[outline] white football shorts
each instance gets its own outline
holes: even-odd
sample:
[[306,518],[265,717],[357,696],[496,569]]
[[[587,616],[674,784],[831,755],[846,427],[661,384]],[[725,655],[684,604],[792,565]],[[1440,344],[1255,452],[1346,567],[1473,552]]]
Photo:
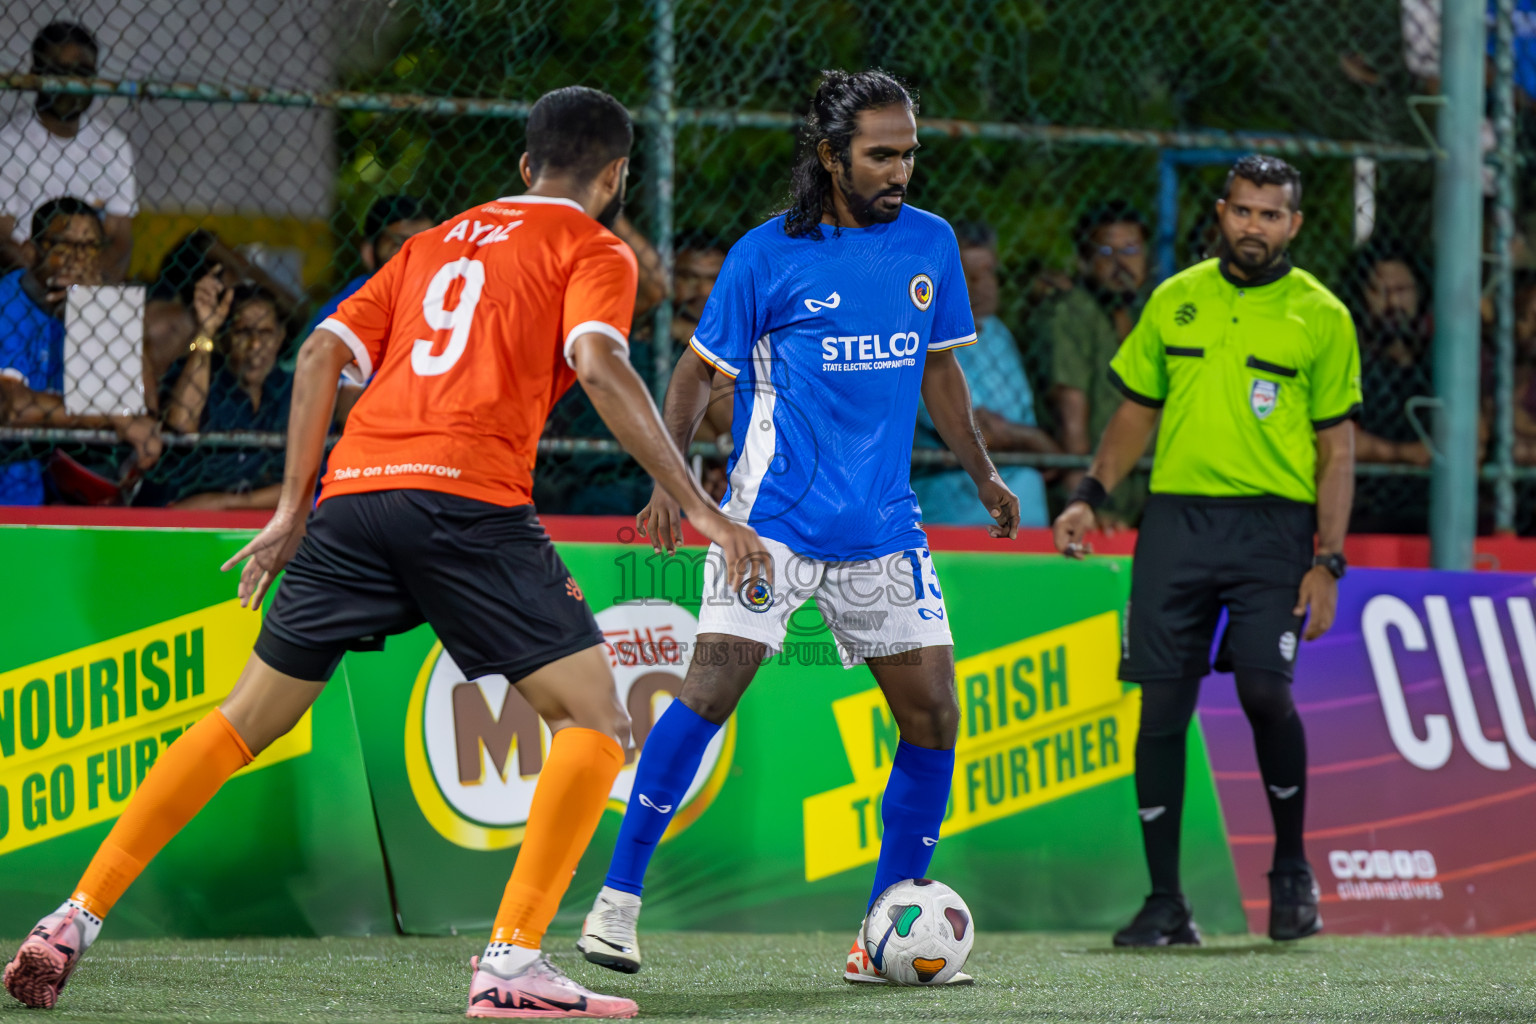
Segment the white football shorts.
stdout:
[[[823,620],[833,635],[845,669],[871,658],[893,655],[928,646],[953,646],[941,588],[927,547],[900,550],[864,561],[830,562],[795,554],[783,543],[764,537],[763,542],[774,564],[774,581],[770,588],[761,580],[750,580],[738,591],[732,589],[720,547],[710,546],[703,569],[703,590],[697,632],[724,634],[762,642],[772,654],[782,651],[786,643],[808,642],[821,631]],[[821,619],[802,606],[815,596]]]

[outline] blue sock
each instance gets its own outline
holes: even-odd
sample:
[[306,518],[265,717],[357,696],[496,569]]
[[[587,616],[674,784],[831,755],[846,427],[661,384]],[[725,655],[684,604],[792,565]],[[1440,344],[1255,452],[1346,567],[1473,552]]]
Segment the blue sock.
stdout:
[[679,700],[673,700],[646,738],[626,812],[621,825],[605,885],[637,896],[642,894],[644,876],[653,853],[695,776],[707,746],[722,726],[707,721]]
[[902,739],[898,746],[882,802],[882,844],[869,906],[890,886],[905,879],[925,877],[934,852],[950,794],[955,758],[954,750],[937,750],[915,746]]

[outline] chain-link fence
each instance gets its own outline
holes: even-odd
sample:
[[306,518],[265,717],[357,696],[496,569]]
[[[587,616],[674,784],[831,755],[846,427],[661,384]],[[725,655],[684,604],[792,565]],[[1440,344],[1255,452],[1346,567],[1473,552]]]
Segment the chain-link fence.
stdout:
[[[515,173],[527,109],[544,90],[578,82],[611,91],[636,114],[638,134],[625,236],[642,256],[642,294],[631,357],[659,392],[731,242],[782,205],[799,122],[822,68],[885,67],[920,94],[922,148],[908,199],[958,225],[984,342],[963,355],[992,448],[1017,486],[1038,494],[1037,525],[1054,510],[1116,402],[1103,371],[1155,282],[1213,252],[1220,238],[1211,209],[1232,160],[1253,149],[1286,155],[1304,173],[1306,222],[1292,254],[1351,305],[1361,333],[1367,401],[1356,529],[1425,530],[1433,295],[1434,101],[1439,75],[1439,12],[1434,0],[959,1],[915,7],[851,0],[305,0],[221,6],[190,0],[78,0],[0,11],[0,104],[10,119],[0,143],[1,341],[0,499],[252,508],[274,501],[293,354],[322,305],[372,271],[412,229],[520,187]],[[1498,142],[1524,130],[1536,84],[1536,19],[1523,0],[1503,0],[1514,13],[1491,96],[1512,81],[1515,102],[1488,122],[1490,225],[1503,223],[1518,274],[1505,296],[1489,273],[1485,419],[1507,479],[1536,452],[1536,276],[1516,194],[1498,195]],[[545,512],[628,513],[642,505],[649,486],[576,390],[558,406],[545,439],[535,498]],[[964,517],[938,440],[919,423],[915,480],[931,521]],[[91,236],[90,217],[58,217],[32,231],[39,206],[72,195],[104,213],[102,237]],[[1133,522],[1146,486],[1141,477],[1116,497],[1115,510]],[[1496,357],[1501,308],[1519,369]],[[707,457],[700,468],[718,485],[721,464]],[[1498,380],[1511,382],[1500,418]]]

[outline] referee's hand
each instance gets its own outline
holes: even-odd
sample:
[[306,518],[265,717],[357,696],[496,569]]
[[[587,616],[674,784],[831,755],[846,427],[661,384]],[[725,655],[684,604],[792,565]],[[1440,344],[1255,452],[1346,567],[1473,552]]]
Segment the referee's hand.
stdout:
[[1087,534],[1096,527],[1096,517],[1094,511],[1085,501],[1075,501],[1068,504],[1053,524],[1053,539],[1057,550],[1070,558],[1080,559],[1093,550],[1085,541]]
[[1292,613],[1297,616],[1307,615],[1307,623],[1303,636],[1305,640],[1312,641],[1324,635],[1331,627],[1335,619],[1337,599],[1337,580],[1325,566],[1313,566],[1304,577],[1299,590],[1297,603]]

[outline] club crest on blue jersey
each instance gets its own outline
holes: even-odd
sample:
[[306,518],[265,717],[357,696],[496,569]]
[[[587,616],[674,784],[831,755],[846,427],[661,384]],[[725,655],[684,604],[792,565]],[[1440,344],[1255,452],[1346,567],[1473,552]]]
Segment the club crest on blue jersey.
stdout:
[[1278,383],[1266,380],[1253,379],[1250,395],[1250,402],[1253,413],[1258,419],[1263,420],[1267,419],[1275,409],[1278,393]]
[[920,273],[913,277],[909,283],[909,296],[914,305],[921,311],[927,311],[933,302],[935,290],[932,279],[926,274]]
[[746,580],[738,594],[741,604],[749,610],[760,613],[768,611],[774,603],[773,587],[767,580],[759,577]]

